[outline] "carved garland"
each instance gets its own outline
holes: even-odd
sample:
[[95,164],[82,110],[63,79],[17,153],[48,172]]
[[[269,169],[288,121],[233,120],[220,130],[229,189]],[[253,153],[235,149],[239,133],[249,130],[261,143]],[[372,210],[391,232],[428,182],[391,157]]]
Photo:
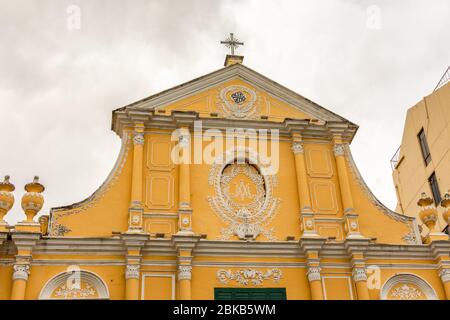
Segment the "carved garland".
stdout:
[[235,272],[230,270],[221,269],[217,271],[217,278],[221,283],[226,284],[231,280],[235,281],[239,284],[244,286],[253,285],[255,286],[260,285],[266,280],[272,278],[272,282],[279,282],[282,277],[282,273],[280,269],[271,269],[264,272],[258,270],[252,269],[242,269]]

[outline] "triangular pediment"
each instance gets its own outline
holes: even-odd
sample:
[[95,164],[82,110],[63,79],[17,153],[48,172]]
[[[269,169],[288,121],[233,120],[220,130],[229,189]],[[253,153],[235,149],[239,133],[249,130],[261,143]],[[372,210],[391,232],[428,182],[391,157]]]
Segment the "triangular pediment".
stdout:
[[249,116],[253,119],[262,119],[277,122],[282,122],[286,119],[313,119],[325,122],[351,122],[302,96],[241,64],[234,64],[198,78],[151,96],[117,110],[139,109],[175,111],[191,111],[198,112],[201,117],[217,116],[222,118],[245,119]]

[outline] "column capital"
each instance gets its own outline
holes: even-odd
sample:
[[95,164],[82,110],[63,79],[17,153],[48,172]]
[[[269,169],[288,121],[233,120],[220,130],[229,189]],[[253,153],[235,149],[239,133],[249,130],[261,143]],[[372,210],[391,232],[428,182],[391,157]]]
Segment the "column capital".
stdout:
[[134,135],[133,140],[134,145],[144,145],[145,140],[144,135],[144,133],[138,132],[137,131]]
[[322,268],[319,266],[312,266],[308,267],[307,275],[309,282],[316,281],[320,281],[321,279],[321,272]]
[[367,277],[366,268],[363,266],[353,267],[352,275],[354,282],[367,281]]
[[344,156],[345,154],[345,144],[340,143],[338,144],[334,144],[333,149],[334,155],[337,156]]
[[30,265],[28,264],[14,264],[13,267],[14,272],[13,273],[12,278],[13,280],[17,280],[19,279],[27,281],[30,273]]
[[125,277],[127,280],[130,279],[139,279],[140,277],[140,265],[138,264],[127,264],[126,266]]
[[178,268],[178,280],[191,280],[192,278],[192,266],[190,265],[179,265]]
[[292,144],[291,149],[295,155],[300,154],[304,154],[304,150],[303,143],[302,141],[294,141]]
[[450,281],[450,268],[441,268],[439,271],[439,275],[443,283],[446,283]]

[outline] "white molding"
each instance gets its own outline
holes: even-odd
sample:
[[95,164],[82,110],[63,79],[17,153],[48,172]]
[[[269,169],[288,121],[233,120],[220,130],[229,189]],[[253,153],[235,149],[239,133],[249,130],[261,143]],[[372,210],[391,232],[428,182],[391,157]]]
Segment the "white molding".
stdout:
[[175,282],[175,274],[169,273],[144,273],[146,272],[142,273],[141,286],[141,300],[145,300],[145,278],[148,277],[167,277],[172,279],[172,287],[171,285],[172,293],[172,300],[175,300],[176,290],[175,292],[176,287]]
[[398,273],[386,280],[382,286],[380,292],[380,300],[387,300],[389,292],[393,287],[399,283],[403,283],[415,285],[425,294],[428,300],[438,300],[438,296],[432,286],[425,280],[419,276],[415,274],[409,273]]

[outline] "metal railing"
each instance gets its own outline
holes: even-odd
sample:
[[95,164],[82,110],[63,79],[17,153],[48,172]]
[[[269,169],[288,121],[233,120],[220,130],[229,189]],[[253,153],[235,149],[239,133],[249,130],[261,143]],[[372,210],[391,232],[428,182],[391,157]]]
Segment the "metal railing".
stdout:
[[400,161],[400,150],[401,146],[399,146],[393,157],[392,157],[390,161],[392,170],[395,170]]
[[441,78],[439,82],[433,92],[437,90],[443,86],[448,82],[450,81],[450,66],[449,66],[442,77]]

